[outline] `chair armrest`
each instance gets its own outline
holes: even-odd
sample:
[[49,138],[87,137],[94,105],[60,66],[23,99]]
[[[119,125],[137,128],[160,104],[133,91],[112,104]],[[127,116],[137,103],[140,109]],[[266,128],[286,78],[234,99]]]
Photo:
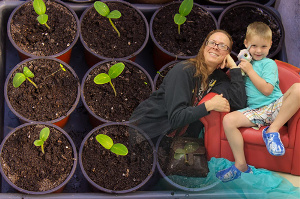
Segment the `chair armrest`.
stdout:
[[[207,116],[200,118],[200,120],[203,124],[205,129],[204,140],[207,154],[207,159],[209,160],[213,157],[220,158],[221,156],[221,130],[223,127],[222,123],[222,119],[226,113],[223,113],[215,111],[210,111],[210,112]],[[215,93],[209,93],[198,103],[201,104],[207,101],[216,95],[218,95]]]
[[293,157],[292,164],[291,173],[295,175],[300,175],[300,108],[288,122],[289,141],[290,141],[288,149],[289,148],[293,148],[294,154],[293,152]]

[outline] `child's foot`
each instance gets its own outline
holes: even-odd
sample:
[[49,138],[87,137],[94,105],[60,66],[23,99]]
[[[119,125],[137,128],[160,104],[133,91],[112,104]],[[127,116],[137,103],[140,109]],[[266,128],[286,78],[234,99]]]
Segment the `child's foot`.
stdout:
[[[216,177],[222,181],[223,182],[227,182],[237,179],[241,177],[241,173],[243,173],[235,167],[235,165],[232,165],[232,166],[226,169],[219,171],[216,173]],[[244,173],[253,173],[252,169],[248,166],[248,168]]]
[[266,145],[267,149],[271,155],[277,156],[281,156],[285,154],[285,149],[283,143],[281,141],[279,133],[277,132],[266,133],[269,127],[265,127],[267,128],[263,129],[262,134],[263,139]]

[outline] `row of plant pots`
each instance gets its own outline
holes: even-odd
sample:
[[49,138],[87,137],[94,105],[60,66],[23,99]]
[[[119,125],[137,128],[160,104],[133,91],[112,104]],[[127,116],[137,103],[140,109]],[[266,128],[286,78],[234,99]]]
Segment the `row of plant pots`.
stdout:
[[[136,57],[144,48],[148,41],[149,33],[154,44],[153,55],[154,65],[157,70],[170,61],[178,59],[187,59],[196,56],[205,37],[210,31],[219,28],[226,30],[232,35],[234,41],[232,54],[236,57],[240,49],[243,49],[243,41],[247,25],[255,21],[262,21],[266,23],[271,27],[273,34],[273,44],[268,57],[273,57],[280,51],[283,44],[284,36],[284,28],[278,15],[269,7],[253,2],[241,2],[230,5],[222,12],[217,21],[214,15],[206,8],[192,1],[188,1],[193,3],[192,10],[188,13],[186,22],[180,25],[174,24],[174,15],[179,13],[179,8],[184,2],[178,1],[165,4],[155,11],[152,16],[149,24],[142,12],[133,5],[127,2],[121,1],[103,1],[108,5],[107,13],[120,10],[120,18],[109,19],[99,14],[94,4],[89,6],[82,14],[79,21],[74,11],[65,3],[58,1],[54,1],[61,6],[66,6],[67,17],[74,16],[68,20],[64,17],[54,16],[59,19],[53,19],[50,15],[58,12],[51,13],[54,2],[46,3],[49,14],[49,19],[50,29],[43,25],[36,22],[36,15],[31,0],[13,10],[11,15],[7,27],[9,37],[11,42],[18,50],[22,59],[39,56],[46,56],[57,57],[69,64],[72,48],[79,37],[84,47],[86,61],[89,67],[104,59],[113,58],[120,58],[129,59],[134,61]],[[48,53],[43,52],[44,48],[53,44],[57,46],[65,45],[66,49],[64,48],[59,52],[51,48],[52,51]],[[56,32],[60,27],[66,32],[72,33],[72,36],[63,37],[61,32]],[[17,45],[15,40],[21,36],[21,33],[28,34],[21,40],[21,44]],[[32,16],[30,20],[24,19],[24,15]],[[28,46],[29,42],[33,42],[34,46]],[[42,41],[36,40],[40,36],[42,37]],[[60,39],[53,39],[56,35]],[[63,41],[62,45],[57,41]],[[29,7],[25,10],[23,6]],[[67,26],[65,22],[71,23]],[[27,49],[31,49],[31,54]],[[31,23],[27,25],[27,21]]]

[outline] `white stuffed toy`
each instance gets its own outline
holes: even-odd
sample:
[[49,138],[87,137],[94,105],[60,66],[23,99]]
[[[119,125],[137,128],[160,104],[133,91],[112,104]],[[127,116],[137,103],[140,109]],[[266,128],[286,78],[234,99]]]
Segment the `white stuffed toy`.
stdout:
[[[240,59],[244,59],[250,62],[252,60],[252,56],[250,55],[249,50],[251,46],[250,44],[249,47],[246,49],[241,50],[238,55],[237,57],[240,62],[242,60]],[[244,71],[242,69],[242,75],[244,76],[246,75]]]

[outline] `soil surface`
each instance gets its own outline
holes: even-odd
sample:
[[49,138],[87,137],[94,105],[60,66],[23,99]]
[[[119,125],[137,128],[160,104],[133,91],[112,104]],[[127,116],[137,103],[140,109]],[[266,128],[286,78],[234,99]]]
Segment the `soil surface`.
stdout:
[[248,25],[256,21],[260,21],[265,23],[271,28],[272,32],[272,46],[269,52],[269,55],[274,53],[280,44],[280,40],[283,35],[282,34],[283,31],[275,17],[264,10],[260,8],[256,8],[248,6],[240,6],[242,7],[237,7],[229,10],[225,13],[221,19],[220,28],[226,30],[232,37],[234,42],[232,51],[238,54],[240,50],[245,49],[244,42],[245,36]]
[[175,55],[182,56],[193,56],[197,55],[200,48],[204,40],[208,33],[216,28],[216,22],[213,20],[212,15],[200,7],[194,5],[192,10],[189,15],[186,16],[187,19],[185,23],[180,26],[180,34],[178,34],[178,25],[174,21],[174,16],[178,11],[181,3],[176,3],[166,6],[159,11],[154,18],[152,28],[153,34],[156,40],[161,47]]
[[46,13],[48,16],[48,21],[47,23],[50,28],[49,30],[45,25],[40,24],[37,20],[38,14],[36,14],[33,7],[32,2],[27,3],[20,8],[15,14],[12,19],[11,28],[11,32],[12,38],[19,47],[23,50],[33,55],[40,56],[47,56],[54,55],[61,52],[70,46],[70,45],[74,40],[76,36],[77,30],[77,26],[75,18],[72,14],[67,8],[60,4],[47,0],[46,3]]
[[54,128],[48,126],[50,130],[50,134],[44,145],[45,154],[42,153],[41,148],[34,145],[34,141],[39,139],[40,131],[46,126],[42,125],[30,125],[19,130],[8,138],[3,147],[1,155],[1,159],[3,171],[13,184],[25,190],[38,192],[50,190],[56,187],[66,180],[72,169],[74,160],[72,146],[64,135]]
[[170,65],[169,65],[160,72],[157,79],[155,83],[155,88],[158,89],[159,89],[159,87],[162,83],[164,78],[167,74],[173,67],[175,64],[176,66],[177,61],[176,63],[174,63]]
[[[84,145],[82,156],[82,161],[85,171],[91,180],[100,186],[110,190],[120,191],[130,189],[138,185],[150,175],[153,164],[153,151],[151,146],[145,138],[134,129],[123,125],[111,125],[100,129],[92,134]],[[111,137],[114,143],[123,143],[128,149],[128,154],[125,156],[118,156],[105,148],[94,138],[99,134],[105,134]]]
[[107,18],[102,16],[93,8],[88,11],[84,17],[81,22],[81,34],[84,41],[89,48],[95,53],[101,56],[109,58],[121,58],[129,56],[137,51],[141,48],[145,41],[146,37],[146,29],[145,22],[142,17],[134,8],[129,6],[122,3],[110,2],[106,2],[107,6],[109,7],[110,11],[117,10],[121,12],[121,17],[118,19],[112,19],[113,24],[114,24],[120,33],[120,38],[114,29]]
[[[65,67],[66,71],[60,70],[61,68],[60,63],[54,60],[42,59],[35,59],[21,65],[10,77],[7,90],[8,98],[12,106],[19,114],[28,119],[35,121],[51,121],[60,117],[65,116],[75,103],[78,93],[79,80]],[[16,88],[12,85],[13,78],[17,72],[22,74],[24,66],[27,66],[35,75],[31,80],[36,84],[38,88],[35,88],[33,84],[26,80],[22,83],[20,87]]]
[[112,86],[108,83],[99,85],[94,82],[94,78],[101,73],[105,73],[107,74],[110,67],[117,62],[107,62],[97,67],[91,71],[84,84],[84,97],[87,104],[92,111],[97,115],[106,120],[120,122],[124,121],[128,121],[134,109],[143,101],[149,97],[152,92],[151,84],[149,80],[144,72],[134,65],[127,62],[122,62],[125,64],[125,68],[123,72],[116,78],[111,80],[116,90],[117,96],[115,96]]

